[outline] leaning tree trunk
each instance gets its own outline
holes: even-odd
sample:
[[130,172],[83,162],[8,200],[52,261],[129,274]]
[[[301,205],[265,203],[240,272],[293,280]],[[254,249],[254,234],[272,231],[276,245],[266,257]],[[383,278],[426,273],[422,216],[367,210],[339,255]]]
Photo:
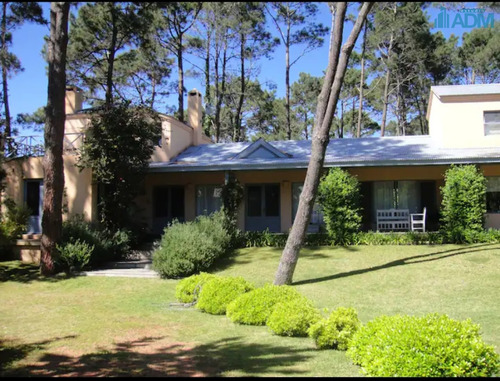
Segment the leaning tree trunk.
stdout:
[[311,146],[311,155],[302,192],[300,196],[296,218],[286,243],[274,281],[275,285],[291,284],[295,268],[297,263],[300,250],[303,244],[313,208],[324,160],[326,150],[329,140],[329,132],[346,70],[348,60],[367,14],[373,5],[372,3],[363,3],[356,21],[347,41],[341,49],[343,30],[343,25],[347,4],[343,2],[336,5],[335,26],[331,33],[329,61],[321,93],[318,98],[314,131]]
[[43,213],[42,222],[41,257],[41,274],[50,275],[54,273],[54,260],[57,255],[56,244],[60,241],[62,230],[62,203],[64,183],[63,158],[63,144],[65,117],[66,53],[68,38],[68,18],[70,2],[52,2],[50,14],[50,37],[48,43],[48,98],[46,110],[45,138],[45,154],[43,159],[44,179]]
[[361,57],[361,70],[360,79],[359,100],[358,119],[357,126],[357,130],[356,137],[359,138],[361,137],[362,111],[363,113],[363,97],[364,79],[365,63],[364,65],[365,57],[366,44],[368,27],[368,22],[366,19],[365,24],[363,39]]
[[7,26],[7,11],[8,3],[4,2],[2,6],[2,19],[1,23],[2,43],[2,51],[4,61],[2,67],[2,83],[4,111],[4,122],[5,126],[4,131],[3,138],[1,142],[2,146],[2,152],[5,148],[5,143],[7,143],[7,151],[10,152],[12,151],[12,144],[10,140],[12,133],[10,110],[9,106],[8,91],[8,74],[7,65],[8,67],[7,58],[7,37],[8,33]]

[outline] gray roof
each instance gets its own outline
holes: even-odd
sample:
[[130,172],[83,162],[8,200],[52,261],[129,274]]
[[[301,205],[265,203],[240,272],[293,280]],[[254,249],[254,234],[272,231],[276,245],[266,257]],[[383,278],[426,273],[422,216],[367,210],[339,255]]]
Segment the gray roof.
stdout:
[[476,95],[485,95],[500,94],[500,84],[475,84],[471,85],[454,85],[436,86],[432,86],[431,89],[438,97],[446,96]]
[[[441,148],[437,146],[430,136],[406,136],[404,137],[377,137],[334,139],[330,141],[326,153],[324,167],[336,167],[420,165],[438,165],[468,163],[500,163],[500,151],[499,147],[487,148]],[[287,156],[269,157],[273,155],[237,157],[241,152],[257,142],[223,143],[191,146],[169,162],[155,162],[150,164],[150,172],[214,171],[221,170],[254,170],[307,168],[310,157],[311,140],[286,141],[273,141],[267,142]]]

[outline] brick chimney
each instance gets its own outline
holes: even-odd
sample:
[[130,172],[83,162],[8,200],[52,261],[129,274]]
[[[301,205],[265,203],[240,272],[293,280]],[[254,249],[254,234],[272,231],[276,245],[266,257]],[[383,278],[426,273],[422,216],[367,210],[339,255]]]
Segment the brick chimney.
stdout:
[[82,109],[83,99],[83,94],[82,90],[75,86],[67,86],[65,96],[65,111],[66,115],[73,114]]
[[202,103],[202,95],[196,88],[188,92],[188,119],[187,124],[193,128],[193,137],[192,141],[195,146],[203,144],[202,139],[203,134],[202,119],[203,110]]

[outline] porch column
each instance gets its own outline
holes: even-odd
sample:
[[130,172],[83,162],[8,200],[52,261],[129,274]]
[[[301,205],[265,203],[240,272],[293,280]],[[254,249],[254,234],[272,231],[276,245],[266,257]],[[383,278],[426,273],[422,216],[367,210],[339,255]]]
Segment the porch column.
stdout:
[[290,181],[282,181],[280,186],[281,190],[280,202],[281,228],[281,233],[287,233],[292,225],[292,187]]

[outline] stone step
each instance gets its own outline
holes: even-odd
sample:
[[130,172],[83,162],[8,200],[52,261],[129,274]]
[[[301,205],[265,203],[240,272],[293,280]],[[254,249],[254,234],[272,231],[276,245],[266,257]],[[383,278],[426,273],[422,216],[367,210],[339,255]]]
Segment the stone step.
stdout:
[[111,262],[106,263],[101,267],[104,269],[131,269],[138,268],[151,269],[152,265],[152,261],[150,260],[129,260],[125,261],[121,261]]
[[119,277],[123,277],[146,278],[160,278],[159,274],[154,271],[149,269],[137,268],[130,268],[128,269],[107,269],[97,270],[82,272],[78,275],[87,276],[96,276]]

